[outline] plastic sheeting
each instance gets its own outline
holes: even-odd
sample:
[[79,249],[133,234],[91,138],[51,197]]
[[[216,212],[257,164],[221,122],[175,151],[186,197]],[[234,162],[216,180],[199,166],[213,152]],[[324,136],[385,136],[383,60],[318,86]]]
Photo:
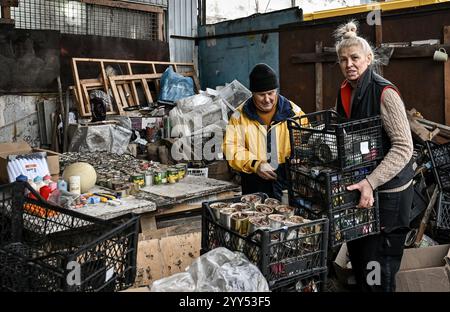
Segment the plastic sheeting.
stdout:
[[152,292],[184,292],[188,291],[193,292],[268,292],[269,288],[266,280],[258,268],[254,265],[241,253],[237,252],[233,252],[225,248],[221,247],[213,250],[201,256],[194,261],[191,266],[187,268],[186,272],[176,274],[153,282],[151,289]]
[[118,125],[105,124],[107,125],[104,125],[79,126],[73,137],[69,148],[69,152],[87,152],[104,151],[121,155],[126,152],[132,133],[132,131]]

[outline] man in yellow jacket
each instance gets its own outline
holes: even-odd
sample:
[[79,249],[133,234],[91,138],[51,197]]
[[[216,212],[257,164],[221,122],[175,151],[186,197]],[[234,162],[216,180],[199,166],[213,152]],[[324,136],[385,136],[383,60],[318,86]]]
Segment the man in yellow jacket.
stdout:
[[276,74],[272,68],[266,64],[257,64],[250,73],[250,89],[252,93],[252,97],[237,108],[236,112],[231,116],[226,131],[223,148],[227,160],[232,168],[241,173],[242,194],[248,194],[258,192],[263,192],[274,198],[281,199],[282,190],[286,188],[286,173],[285,165],[286,157],[290,157],[291,151],[289,135],[286,119],[305,114],[299,107],[278,93],[279,84]]

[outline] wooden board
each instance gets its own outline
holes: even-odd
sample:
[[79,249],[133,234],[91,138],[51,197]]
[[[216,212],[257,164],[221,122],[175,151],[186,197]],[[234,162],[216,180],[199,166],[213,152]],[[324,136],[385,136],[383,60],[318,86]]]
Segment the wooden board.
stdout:
[[140,287],[149,285],[154,281],[180,272],[184,272],[185,268],[191,264],[194,260],[200,256],[201,240],[201,233],[190,233],[192,234],[174,236],[142,241],[138,241],[137,262],[137,273],[134,287]]
[[179,182],[174,184],[156,185],[142,188],[142,191],[179,200],[184,199],[194,198],[206,195],[215,194],[219,192],[229,190],[235,188],[235,184],[229,182],[206,178],[204,177],[188,176]]
[[[445,121],[446,125],[450,125],[450,61],[448,61],[444,63],[444,101],[445,117]],[[444,44],[449,45],[450,43],[450,26],[445,26],[444,29]],[[450,53],[450,50],[447,50],[448,53]]]

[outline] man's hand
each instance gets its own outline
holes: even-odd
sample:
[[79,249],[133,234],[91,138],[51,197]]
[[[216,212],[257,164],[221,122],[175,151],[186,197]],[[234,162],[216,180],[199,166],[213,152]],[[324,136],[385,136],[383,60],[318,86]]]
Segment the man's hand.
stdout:
[[370,184],[367,180],[368,179],[365,179],[360,182],[356,184],[347,187],[347,190],[351,191],[355,190],[359,190],[361,194],[360,201],[357,207],[358,208],[368,208],[372,207],[374,203],[373,190]]
[[259,176],[263,179],[268,180],[276,180],[277,178],[277,174],[275,173],[275,169],[267,163],[266,162],[262,162],[258,167],[256,172],[258,176]]

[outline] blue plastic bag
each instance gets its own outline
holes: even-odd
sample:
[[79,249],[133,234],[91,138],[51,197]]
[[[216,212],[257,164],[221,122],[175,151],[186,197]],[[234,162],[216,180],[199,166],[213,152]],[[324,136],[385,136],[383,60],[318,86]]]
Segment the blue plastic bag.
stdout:
[[166,69],[161,78],[161,87],[159,97],[160,101],[170,102],[174,102],[180,99],[195,95],[193,81],[191,77],[185,77],[173,71],[171,66]]

